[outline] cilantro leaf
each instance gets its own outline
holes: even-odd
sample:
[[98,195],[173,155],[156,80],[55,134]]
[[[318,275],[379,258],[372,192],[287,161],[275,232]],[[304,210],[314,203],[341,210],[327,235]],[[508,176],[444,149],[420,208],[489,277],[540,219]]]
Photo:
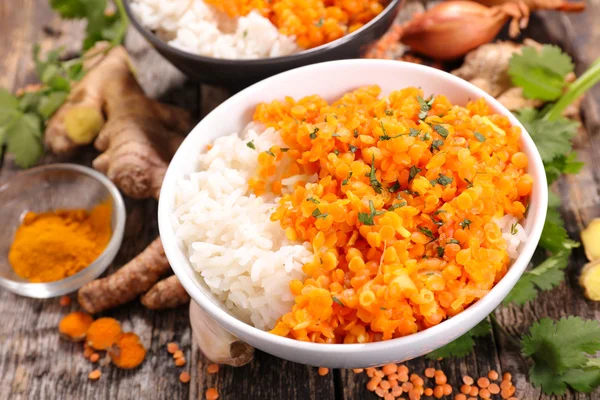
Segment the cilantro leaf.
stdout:
[[409,173],[409,182],[413,180],[418,173],[422,171],[423,170],[419,168],[413,165],[414,166],[411,166]]
[[373,226],[374,224],[374,217],[385,213],[385,211],[377,211],[374,206],[373,200],[369,200],[369,213],[365,213],[361,212],[358,213],[358,220],[365,225]]
[[374,164],[375,160],[374,159],[374,154],[372,157],[371,169],[370,170],[369,177],[370,183],[373,189],[376,193],[381,194],[382,192],[382,186],[381,182],[378,181]]
[[441,125],[435,125],[433,128],[438,134],[444,138],[448,138],[447,137],[449,134],[448,130],[443,126]]
[[555,322],[548,318],[543,318],[531,326],[529,334],[523,337],[521,341],[523,355],[531,358],[534,364],[530,370],[530,378],[534,386],[542,388],[545,393],[563,394],[568,385],[579,391],[590,392],[600,385],[600,369],[588,356],[593,355],[600,350],[600,324],[593,320],[586,321],[578,317],[567,317]]
[[521,53],[514,53],[510,60],[508,72],[512,79],[513,84],[523,88],[523,93],[525,97],[547,101],[553,101],[557,99],[561,96],[566,85],[565,76],[574,70],[574,66],[570,56],[563,52],[559,47],[551,45],[544,45],[539,52],[535,48],[528,46],[522,48]]
[[33,166],[43,154],[41,121],[38,116],[32,113],[24,113],[12,119],[9,124],[2,128],[4,133],[7,146],[7,151],[14,154],[16,163],[19,167],[26,168]]
[[486,139],[485,136],[480,133],[476,131],[475,130],[474,135],[478,140],[480,142],[485,142]]
[[429,111],[432,107],[434,101],[434,97],[432,95],[429,100],[424,100],[421,96],[417,96],[417,100],[420,106],[420,111],[418,115],[419,120],[423,120],[426,118]]
[[473,338],[486,336],[490,334],[491,330],[491,325],[486,318],[481,322],[466,333],[452,342],[438,349],[433,351],[425,356],[429,359],[435,359],[453,357],[463,357],[469,354],[473,351],[475,343]]
[[46,95],[41,97],[38,106],[37,110],[40,115],[45,119],[49,119],[64,102],[68,95],[68,91],[54,91]]
[[550,252],[555,253],[565,249],[569,249],[574,247],[578,247],[578,243],[570,240],[566,231],[565,228],[552,221],[547,220],[544,225],[539,245]]

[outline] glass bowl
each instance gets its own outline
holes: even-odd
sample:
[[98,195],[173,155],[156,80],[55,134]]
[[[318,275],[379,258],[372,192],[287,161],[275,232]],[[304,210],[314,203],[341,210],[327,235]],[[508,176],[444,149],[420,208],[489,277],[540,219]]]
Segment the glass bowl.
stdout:
[[[0,286],[18,295],[36,298],[47,298],[59,296],[75,291],[83,285],[101,275],[111,263],[119,250],[123,237],[126,216],[123,198],[114,184],[106,177],[93,169],[73,164],[51,164],[34,168],[20,173],[11,178],[0,186],[0,219],[3,228],[0,232]],[[94,262],[79,272],[62,280],[42,283],[32,283],[16,275],[8,260],[8,255],[15,233],[21,222],[22,218],[28,211],[43,212],[59,209],[74,209],[81,208],[89,210],[98,204],[109,199],[112,205],[111,225],[112,235],[106,248]]]

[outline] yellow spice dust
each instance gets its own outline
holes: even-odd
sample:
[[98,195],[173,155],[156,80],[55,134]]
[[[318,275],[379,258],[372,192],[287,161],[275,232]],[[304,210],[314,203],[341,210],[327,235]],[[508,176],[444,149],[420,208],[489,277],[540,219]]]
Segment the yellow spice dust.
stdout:
[[110,240],[112,232],[111,227],[112,204],[107,201],[96,206],[90,211],[82,209],[62,210],[41,213],[29,212],[24,216],[22,223],[17,230],[9,252],[9,261],[17,275],[32,282],[48,282],[60,280],[72,275],[87,267],[103,252]]

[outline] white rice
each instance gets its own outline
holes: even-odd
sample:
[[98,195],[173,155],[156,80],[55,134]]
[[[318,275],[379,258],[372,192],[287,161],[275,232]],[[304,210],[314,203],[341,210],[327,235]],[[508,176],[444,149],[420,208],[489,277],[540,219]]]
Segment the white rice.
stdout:
[[506,240],[507,246],[507,252],[511,260],[513,260],[517,258],[520,252],[522,246],[527,240],[527,234],[523,226],[522,226],[517,218],[509,214],[495,220],[496,223],[502,232],[502,237]]
[[131,7],[133,12],[144,26],[154,31],[170,45],[187,52],[216,58],[231,59],[250,59],[283,56],[291,54],[300,50],[296,44],[295,37],[281,34],[276,27],[266,18],[254,11],[243,17],[233,19],[208,5],[202,0],[132,0]]
[[[257,197],[249,192],[247,180],[256,174],[258,152],[265,151],[274,145],[282,145],[282,139],[274,129],[270,128],[261,133],[258,125],[249,124],[241,139],[236,133],[218,138],[208,152],[200,156],[198,172],[179,182],[176,197],[176,204],[173,220],[177,238],[182,241],[194,269],[199,273],[210,290],[237,316],[261,329],[271,329],[278,319],[290,310],[295,299],[289,290],[289,280],[303,278],[302,266],[314,258],[309,244],[289,243],[279,223],[270,221],[270,215],[276,206],[278,199],[273,196]],[[249,148],[246,143],[252,140],[256,149]]]

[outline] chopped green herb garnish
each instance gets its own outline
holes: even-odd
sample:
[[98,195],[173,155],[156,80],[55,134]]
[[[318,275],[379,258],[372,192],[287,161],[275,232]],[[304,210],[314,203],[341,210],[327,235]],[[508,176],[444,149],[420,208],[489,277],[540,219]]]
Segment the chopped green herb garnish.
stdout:
[[382,184],[377,180],[375,168],[374,163],[374,155],[372,155],[372,160],[371,169],[369,175],[370,184],[376,193],[381,194],[382,192]]
[[511,225],[511,231],[510,231],[512,235],[516,235],[518,233],[518,229],[517,228],[518,222],[515,222],[515,223]]
[[374,224],[374,217],[378,215],[380,215],[384,213],[384,211],[376,211],[372,200],[369,200],[369,207],[370,211],[369,213],[365,213],[359,212],[358,215],[358,220],[365,225],[373,226]]
[[349,148],[351,152],[351,153],[355,154],[358,149],[358,147],[351,145],[349,145]]
[[444,248],[442,247],[437,247],[437,253],[439,258],[440,256],[440,258],[444,256]]
[[459,223],[459,226],[464,229],[470,229],[471,220],[465,218],[462,222]]
[[438,179],[437,180],[438,183],[443,186],[446,186],[453,182],[453,178],[451,177],[446,176],[442,174],[440,174]]
[[390,193],[394,193],[398,191],[400,188],[400,184],[397,180],[393,185],[388,188],[388,190]]
[[422,171],[421,169],[413,165],[414,166],[411,166],[409,173],[409,182],[413,180],[418,173]]
[[380,310],[386,310],[388,309],[384,307],[380,307]]
[[265,153],[274,157],[275,157],[275,155],[271,150],[267,150],[266,152],[265,150]]
[[338,149],[334,149],[333,152],[336,156],[340,154],[339,150]]
[[457,240],[453,238],[446,240],[447,245],[448,244],[459,244],[461,243]]
[[344,306],[343,302],[336,297],[334,296],[332,296],[332,299],[333,301],[341,306]]
[[433,215],[437,215],[441,213],[446,213],[446,210],[440,209],[436,210],[433,214]]
[[349,176],[348,174],[347,178],[342,181],[342,186],[343,186],[347,185],[349,180],[352,176],[352,171],[350,171]]
[[474,135],[480,142],[485,142],[486,138],[480,133],[476,131],[475,130]]
[[410,128],[409,132],[409,136],[414,137],[418,136],[419,135],[421,131],[414,128]]
[[386,109],[385,111],[385,115],[389,116],[393,116],[394,115],[394,111],[391,109]]
[[387,134],[386,130],[383,124],[383,121],[380,120],[380,124],[383,132],[383,135],[379,137],[379,140],[388,140],[396,138],[402,136],[402,134],[401,134],[391,137],[388,135]]
[[435,218],[432,214],[430,217],[433,223],[438,226],[442,226],[444,223],[444,221],[435,219]]
[[437,139],[433,141],[431,145],[431,151],[435,150],[439,150],[440,147],[444,145],[444,141],[439,139]]
[[430,132],[426,132],[421,138],[421,140],[425,142],[426,141],[430,140],[431,138],[430,134],[428,133]]
[[252,149],[256,149],[254,144],[253,141],[253,140],[248,142],[247,141],[246,146]]
[[467,188],[471,188],[473,187],[473,183],[469,180],[465,178],[464,181],[467,182],[468,186],[467,184]]
[[408,194],[418,197],[421,195],[418,192],[409,190],[410,189],[406,189],[405,188],[404,193]]
[[310,197],[305,200],[310,201],[316,204],[320,204],[319,200],[318,200],[313,197]]
[[315,22],[315,26],[319,28],[323,26],[324,22],[324,18],[322,16],[316,24]]
[[284,153],[289,151],[289,148],[282,148],[280,149],[282,153],[283,151]]
[[436,183],[437,185],[437,180],[434,179],[429,181],[432,186],[435,187]]
[[428,113],[432,106],[434,101],[434,97],[432,95],[429,100],[424,100],[421,96],[417,96],[417,101],[419,102],[420,106],[420,111],[418,115],[419,119],[424,120],[427,116]]
[[316,139],[317,135],[317,133],[319,130],[318,126],[317,128],[316,126],[313,131],[314,132],[311,132],[309,136],[311,140],[312,140]]
[[441,125],[435,125],[433,128],[438,134],[444,138],[446,138],[449,134],[449,133],[447,129]]
[[400,208],[405,206],[408,204],[404,201],[401,202],[396,204],[394,204],[388,208],[388,211],[392,211],[398,208]]
[[423,227],[419,227],[419,230],[424,234],[430,238],[433,239],[435,239],[435,237],[431,230],[429,228]]
[[320,218],[325,219],[328,215],[328,213],[321,213],[321,211],[317,208],[312,212],[312,216],[316,218]]
[[354,129],[353,134],[354,138],[357,138],[359,135],[358,129]]

